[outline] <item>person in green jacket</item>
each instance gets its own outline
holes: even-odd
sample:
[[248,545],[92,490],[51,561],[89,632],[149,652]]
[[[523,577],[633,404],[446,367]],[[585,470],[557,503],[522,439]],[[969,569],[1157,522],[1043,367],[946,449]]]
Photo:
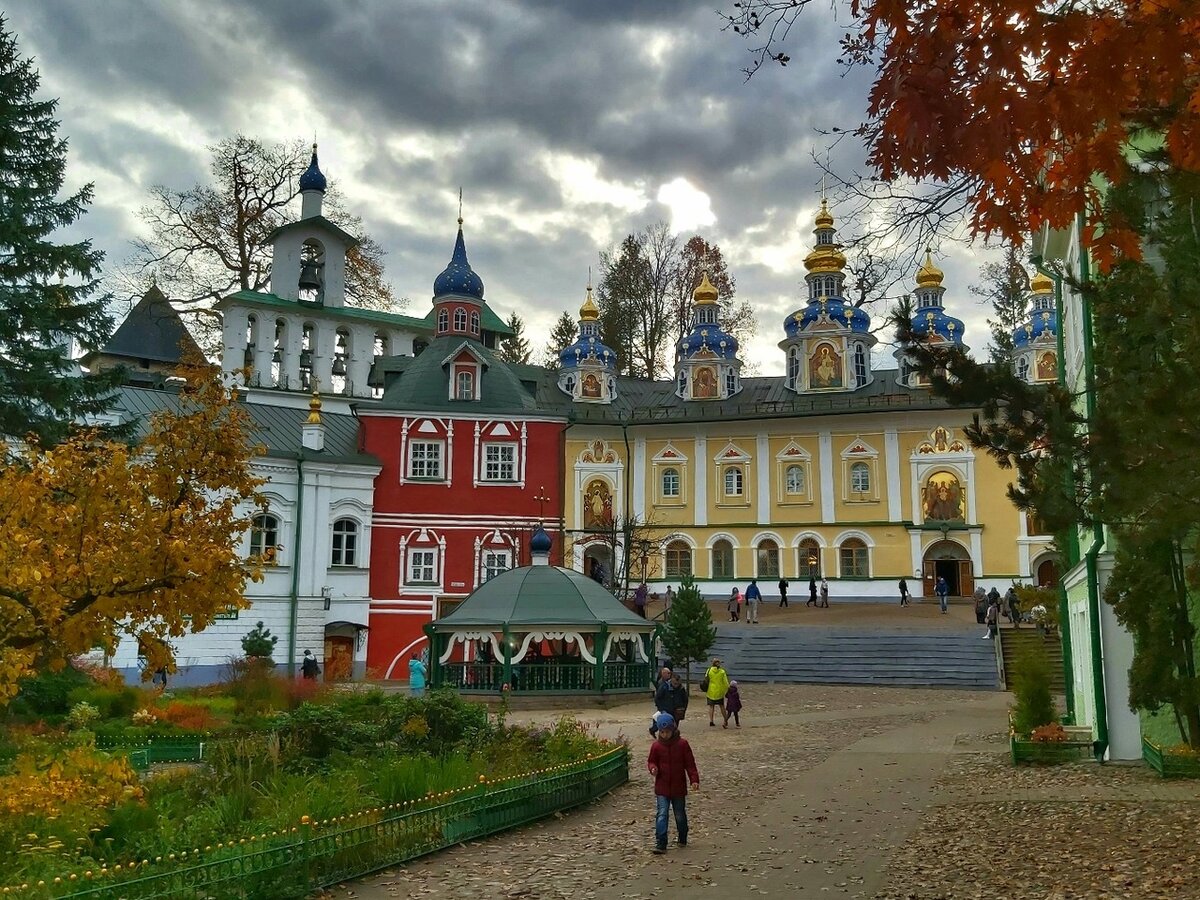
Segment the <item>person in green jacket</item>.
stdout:
[[727,672],[722,668],[720,659],[714,657],[711,665],[704,677],[707,684],[705,691],[709,713],[710,727],[715,727],[714,716],[716,709],[720,708],[723,718],[725,713],[724,704],[724,699],[729,687],[729,678]]

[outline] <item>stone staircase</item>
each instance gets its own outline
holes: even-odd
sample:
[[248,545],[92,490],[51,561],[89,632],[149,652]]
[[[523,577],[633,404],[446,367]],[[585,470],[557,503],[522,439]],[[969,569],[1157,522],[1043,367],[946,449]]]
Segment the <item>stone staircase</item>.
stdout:
[[[716,643],[708,657],[718,656],[733,679],[749,682],[822,683],[833,684],[899,686],[931,686],[967,689],[996,690],[1000,687],[993,643],[981,640],[978,629],[926,631],[803,627],[719,629]],[[706,665],[693,666],[693,683],[703,675]]]
[[1011,689],[1014,662],[1021,653],[1027,650],[1044,653],[1053,673],[1051,687],[1053,692],[1060,695],[1065,692],[1064,674],[1061,641],[1057,634],[1040,635],[1034,627],[1020,629],[1002,628],[999,633],[1005,678],[1005,688]]

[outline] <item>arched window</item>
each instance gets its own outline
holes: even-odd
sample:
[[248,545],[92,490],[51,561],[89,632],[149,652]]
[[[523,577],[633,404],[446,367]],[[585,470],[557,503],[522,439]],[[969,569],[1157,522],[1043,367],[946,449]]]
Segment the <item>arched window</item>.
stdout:
[[868,549],[864,542],[856,538],[851,538],[844,541],[839,549],[840,577],[865,578],[869,576],[869,568]]
[[470,319],[470,329],[472,334],[477,335],[480,333],[480,315],[478,311],[472,311]]
[[681,368],[678,374],[678,391],[681,396],[686,396],[687,388],[687,372],[685,368]]
[[712,556],[712,568],[711,577],[716,578],[731,578],[735,577],[734,554],[733,548],[729,540],[721,539],[714,542],[711,552]]
[[805,474],[803,467],[799,465],[788,465],[785,471],[785,493],[793,496],[806,494]]
[[680,494],[681,483],[680,482],[680,473],[678,469],[669,466],[662,471],[661,480],[662,497],[667,498],[678,498]]
[[467,314],[465,308],[459,307],[454,310],[454,331],[466,331],[467,327]]
[[665,575],[669,578],[681,578],[691,574],[692,568],[691,550],[687,543],[677,540],[668,544],[665,551]]
[[333,525],[331,566],[355,567],[357,561],[357,552],[359,525],[356,520],[349,518],[338,518]]
[[1018,378],[1024,381],[1029,381],[1029,358],[1024,355],[1017,358],[1016,373]]
[[787,383],[788,387],[796,387],[797,385],[800,368],[800,358],[799,351],[794,348],[789,351],[788,356]]
[[759,542],[756,553],[757,567],[756,573],[758,578],[767,579],[774,579],[780,576],[779,554],[779,548],[775,540],[765,539]]
[[270,564],[277,564],[276,554],[279,541],[279,521],[276,516],[268,514],[259,514],[252,519],[250,535],[250,556],[260,558]]
[[724,492],[727,497],[740,497],[743,493],[743,472],[741,466],[730,466],[725,469],[724,478]]
[[850,466],[850,472],[851,492],[856,493],[869,493],[871,489],[870,468],[866,462],[856,462]]
[[455,396],[457,400],[475,400],[473,385],[475,379],[472,372],[458,372],[457,377],[456,392]]
[[801,579],[821,578],[821,549],[819,544],[815,539],[807,538],[800,542],[798,549],[798,572]]
[[854,366],[856,386],[861,388],[867,384],[869,371],[868,367],[866,347],[862,342],[855,345],[854,358]]
[[444,307],[438,311],[437,318],[437,329],[439,333],[443,333],[449,330],[449,313]]
[[726,374],[726,396],[732,396],[737,393],[737,374],[733,369],[729,369]]

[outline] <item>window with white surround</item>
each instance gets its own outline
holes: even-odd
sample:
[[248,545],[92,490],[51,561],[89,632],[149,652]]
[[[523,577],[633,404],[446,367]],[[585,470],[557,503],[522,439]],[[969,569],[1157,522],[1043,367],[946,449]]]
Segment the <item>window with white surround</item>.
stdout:
[[869,373],[866,346],[862,343],[856,343],[854,353],[854,367],[856,387],[860,388],[866,385],[868,381]]
[[726,497],[740,498],[743,494],[744,480],[744,474],[741,466],[729,466],[725,469],[724,476],[724,493]]
[[793,496],[806,494],[807,490],[804,470],[803,466],[796,464],[786,466],[785,473],[785,491],[787,495]]
[[849,538],[842,543],[839,549],[839,557],[840,577],[845,578],[849,577],[864,578],[869,577],[869,559],[868,548],[864,542],[856,538]]
[[778,578],[780,574],[779,546],[773,539],[762,539],[756,548],[757,578],[770,579]]
[[409,551],[408,557],[409,561],[407,582],[411,584],[436,584],[436,561],[437,551],[433,549],[414,549]]
[[252,519],[250,534],[250,556],[266,559],[270,558],[272,562],[276,562],[274,555],[278,543],[279,529],[279,521],[276,516],[268,514],[260,514]]
[[855,462],[850,467],[850,489],[853,494],[868,494],[871,490],[870,467],[866,462]]
[[485,550],[482,555],[482,567],[480,583],[484,583],[511,568],[511,562],[510,550]]
[[691,547],[685,541],[673,541],[665,547],[665,575],[669,578],[681,578],[692,574]]
[[475,400],[474,387],[474,375],[470,372],[458,372],[456,378],[456,389],[455,396],[457,400]]
[[470,320],[471,326],[470,330],[472,334],[477,335],[480,333],[480,314],[476,311],[472,311]]
[[441,442],[413,441],[409,443],[409,472],[408,477],[414,479],[443,479],[442,459],[443,451],[443,446]]
[[821,549],[819,544],[815,539],[807,538],[800,542],[798,549],[798,569],[799,577],[803,579],[821,578]]
[[357,562],[359,524],[356,520],[349,518],[339,518],[333,524],[331,565],[337,567],[354,567]]
[[662,470],[661,479],[661,491],[663,498],[679,498],[681,487],[680,473],[678,469],[673,467],[669,467]]
[[465,308],[459,307],[454,310],[454,329],[457,331],[466,331],[467,327],[467,314]]
[[438,311],[437,320],[437,327],[439,334],[448,331],[449,325],[449,314],[447,310],[443,308]]
[[732,368],[726,372],[726,396],[732,396],[737,393],[737,374]]
[[484,481],[490,481],[511,482],[516,480],[516,445],[511,443],[484,444]]

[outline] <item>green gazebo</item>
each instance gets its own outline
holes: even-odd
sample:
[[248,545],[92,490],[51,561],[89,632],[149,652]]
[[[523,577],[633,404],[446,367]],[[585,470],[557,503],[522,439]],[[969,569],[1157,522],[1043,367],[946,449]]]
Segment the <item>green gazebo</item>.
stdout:
[[433,687],[452,687],[462,692],[485,693],[508,690],[518,693],[631,693],[647,691],[652,685],[657,624],[630,611],[600,584],[573,570],[548,565],[550,537],[540,528],[529,543],[534,564],[502,573],[483,584],[450,613],[426,626],[430,647],[430,680]]

